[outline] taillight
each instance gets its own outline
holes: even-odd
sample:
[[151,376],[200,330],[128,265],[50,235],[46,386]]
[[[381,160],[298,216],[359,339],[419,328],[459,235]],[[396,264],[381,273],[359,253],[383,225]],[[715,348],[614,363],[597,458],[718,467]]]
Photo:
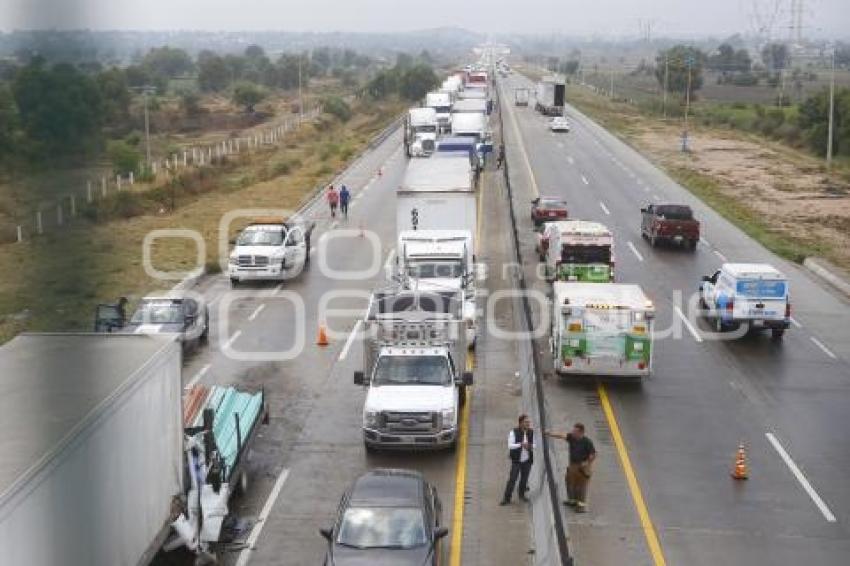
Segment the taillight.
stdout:
[[642,370],[646,368],[646,364],[644,361],[640,361],[638,364],[638,369]]
[[726,311],[730,314],[732,314],[734,310],[734,301],[731,299],[729,299],[726,305]]
[[786,304],[785,313],[785,317],[786,319],[790,319],[791,315],[791,306],[790,302],[787,302]]
[[570,358],[564,358],[563,365],[566,367],[570,367],[572,364],[572,359]]

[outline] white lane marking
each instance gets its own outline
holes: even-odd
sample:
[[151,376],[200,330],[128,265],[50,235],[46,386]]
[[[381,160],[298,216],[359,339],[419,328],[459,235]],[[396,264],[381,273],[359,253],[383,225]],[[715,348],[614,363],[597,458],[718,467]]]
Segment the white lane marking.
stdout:
[[314,255],[317,251],[317,248],[312,248],[311,246],[310,255]]
[[254,321],[258,315],[262,312],[266,306],[265,304],[259,304],[251,314],[248,319],[250,321]]
[[609,210],[604,203],[600,201],[599,203],[600,207],[606,215],[610,215],[610,211]]
[[272,507],[277,499],[285,482],[288,477],[289,469],[284,469],[276,481],[246,542],[246,546],[241,552],[237,561],[236,566],[246,566],[254,549],[265,522],[271,511]]
[[230,349],[235,341],[241,336],[242,332],[241,330],[237,330],[225,343],[222,349],[225,350]]
[[649,191],[650,193],[650,187],[646,186],[645,187],[644,185],[643,190],[648,193]]
[[191,389],[196,383],[202,379],[204,375],[208,372],[212,365],[208,363],[199,370],[187,383],[183,389]]
[[395,247],[389,251],[385,262],[384,267],[385,274],[390,272],[392,265],[391,265],[395,255]]
[[803,326],[802,324],[798,322],[795,318],[791,317],[790,320],[793,325],[797,328],[802,328]]
[[652,195],[652,196],[655,201],[660,201],[661,199],[659,195],[655,194]]
[[828,348],[820,341],[814,337],[810,337],[810,340],[824,352],[828,356],[833,359],[837,359],[837,356]]
[[828,522],[836,522],[836,518],[827,505],[814,489],[802,472],[784,448],[779,442],[773,433],[769,432],[765,435],[806,492],[813,501]]
[[358,320],[355,325],[346,341],[338,359],[338,361],[343,361],[346,357],[351,346],[356,336],[362,321]]
[[711,245],[709,241],[705,238],[704,237],[700,237],[700,242],[704,245],[710,247]]
[[335,221],[331,224],[330,228],[333,229],[337,228],[339,224],[339,220]]
[[563,142],[559,141],[558,140],[557,144],[559,148],[564,148],[564,146]]
[[725,262],[729,261],[728,260],[724,254],[717,250],[713,250],[713,253],[719,257],[719,258]]
[[644,181],[640,178],[636,178],[636,182],[639,186],[643,186],[644,185]]
[[703,342],[703,339],[697,330],[686,317],[678,306],[673,306],[676,313],[684,323],[696,342],[700,343]]
[[573,165],[574,163],[574,158],[571,156],[567,156],[567,160],[570,165]]
[[589,182],[587,178],[583,175],[581,177],[582,181],[585,185],[589,185]]
[[627,245],[631,250],[640,262],[644,261],[643,257],[631,241],[627,241]]

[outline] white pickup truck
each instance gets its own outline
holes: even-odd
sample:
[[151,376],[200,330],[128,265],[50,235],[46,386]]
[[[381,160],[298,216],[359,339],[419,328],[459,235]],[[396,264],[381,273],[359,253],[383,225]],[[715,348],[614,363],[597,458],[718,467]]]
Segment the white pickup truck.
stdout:
[[466,345],[460,317],[461,304],[456,293],[423,293],[406,290],[391,290],[374,293],[364,324],[364,370],[354,372],[354,384],[368,387],[363,413],[363,433],[366,448],[413,449],[454,448],[458,439],[460,407],[465,397],[465,387],[472,384],[472,373],[465,371]]
[[787,278],[771,265],[763,264],[725,263],[710,276],[704,276],[700,288],[700,305],[706,317],[714,322],[715,330],[719,332],[738,329],[744,324],[749,331],[770,329],[774,339],[780,339],[790,326],[791,310]]
[[244,228],[234,242],[234,247],[229,258],[228,276],[233,287],[244,281],[261,281],[266,280],[281,281],[293,278],[302,271],[310,259],[311,235],[315,223],[310,223],[280,219],[257,220]]

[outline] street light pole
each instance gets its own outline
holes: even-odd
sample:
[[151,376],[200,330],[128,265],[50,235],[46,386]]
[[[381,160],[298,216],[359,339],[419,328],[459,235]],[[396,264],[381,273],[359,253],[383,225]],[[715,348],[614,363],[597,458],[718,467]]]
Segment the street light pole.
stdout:
[[668,56],[665,52],[665,61],[663,87],[663,99],[662,103],[663,111],[663,119],[666,120],[667,116],[667,107],[668,89],[669,67]]
[[684,118],[684,129],[682,139],[682,152],[688,152],[688,138],[689,134],[688,129],[688,123],[690,99],[690,95],[692,80],[692,60],[690,56],[687,60],[688,77],[686,91],[686,106]]
[[827,149],[826,158],[826,165],[828,169],[831,167],[832,159],[832,153],[834,129],[834,102],[835,80],[835,47],[833,45],[831,71],[830,89],[829,104],[828,127]]
[[144,107],[144,122],[145,130],[146,152],[146,164],[149,169],[151,165],[150,133],[149,128],[148,96],[148,90],[146,87],[143,91]]
[[612,65],[610,73],[610,90],[609,88],[610,98],[613,99],[614,97],[614,68]]
[[304,112],[303,104],[302,81],[302,53],[299,52],[298,59],[298,75],[299,109],[299,123],[303,123],[303,110]]

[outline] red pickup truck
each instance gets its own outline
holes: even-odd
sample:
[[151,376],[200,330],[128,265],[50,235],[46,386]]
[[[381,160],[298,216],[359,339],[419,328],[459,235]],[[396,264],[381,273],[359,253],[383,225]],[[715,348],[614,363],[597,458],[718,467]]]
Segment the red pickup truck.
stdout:
[[651,204],[641,209],[642,216],[641,231],[643,237],[647,239],[652,247],[656,246],[659,241],[666,241],[685,245],[691,250],[695,250],[700,237],[700,222],[693,218],[693,213],[690,207],[686,205],[670,204]]

